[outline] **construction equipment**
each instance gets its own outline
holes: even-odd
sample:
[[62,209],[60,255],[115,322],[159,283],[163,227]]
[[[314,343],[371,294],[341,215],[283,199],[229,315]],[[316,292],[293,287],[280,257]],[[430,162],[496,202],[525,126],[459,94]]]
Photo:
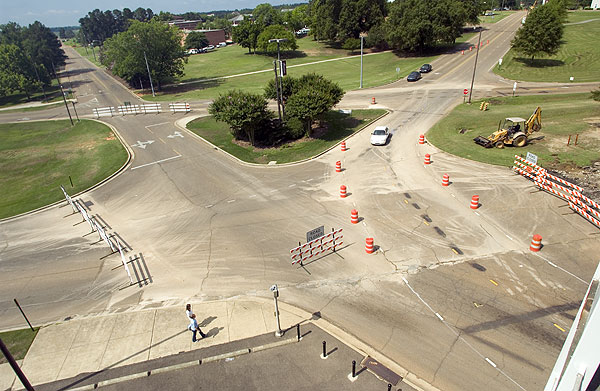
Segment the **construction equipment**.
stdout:
[[542,126],[541,121],[541,108],[538,106],[531,116],[526,120],[519,117],[512,117],[504,119],[504,122],[500,121],[498,129],[487,138],[480,136],[472,139],[478,144],[487,148],[502,148],[506,145],[511,145],[517,147],[522,147],[526,145],[528,138],[532,133],[540,130]]

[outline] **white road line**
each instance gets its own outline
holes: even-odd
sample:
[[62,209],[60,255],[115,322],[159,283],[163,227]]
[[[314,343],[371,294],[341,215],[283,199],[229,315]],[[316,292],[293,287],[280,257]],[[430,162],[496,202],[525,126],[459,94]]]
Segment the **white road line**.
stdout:
[[230,203],[235,202],[235,198],[234,200],[229,200],[226,202]]
[[249,198],[254,198],[257,196],[255,195],[250,195]]
[[[446,322],[442,319],[442,323],[459,339],[463,342],[476,354],[483,359],[484,359],[504,376],[522,390],[526,391],[524,387],[523,387],[503,371],[497,367],[495,363],[481,353],[473,346],[459,333],[451,326]],[[437,315],[440,315],[434,311],[430,305],[422,299],[420,295],[416,292],[408,282],[404,276],[402,276],[402,279],[414,295],[432,312]]]
[[541,258],[545,261],[550,265],[561,270],[562,271],[570,275],[578,280],[583,283],[587,285],[589,285],[589,283],[577,276],[563,268],[557,265],[545,258],[541,255],[536,253],[532,254],[535,255]]
[[513,240],[509,235],[505,234],[506,237],[512,241]]
[[297,186],[295,185],[297,184],[292,184],[287,187],[291,188]]
[[212,204],[208,204],[210,205],[206,205],[205,208],[210,208],[214,205]]
[[479,216],[481,215],[477,212],[473,212],[477,215]]
[[443,317],[438,313],[436,311],[435,315],[442,321],[444,321]]
[[272,193],[279,191],[276,189],[274,189],[269,192]]
[[169,124],[169,122],[165,122],[163,123],[162,123],[150,125],[144,126],[147,128],[157,126],[168,124]]
[[157,164],[160,163],[174,159],[181,157],[183,155],[179,155],[164,159],[149,163],[134,167],[131,168],[131,170],[133,170],[151,165]]

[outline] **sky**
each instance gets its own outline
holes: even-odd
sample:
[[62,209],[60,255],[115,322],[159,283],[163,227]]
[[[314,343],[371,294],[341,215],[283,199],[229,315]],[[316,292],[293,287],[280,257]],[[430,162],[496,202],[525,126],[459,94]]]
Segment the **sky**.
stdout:
[[47,27],[78,26],[80,18],[84,17],[89,12],[97,8],[103,11],[117,9],[130,8],[133,12],[137,7],[150,8],[157,14],[161,11],[166,11],[177,14],[189,11],[198,12],[205,12],[217,10],[231,10],[247,8],[253,8],[259,4],[267,2],[274,5],[305,2],[301,0],[212,0],[176,0],[172,1],[146,0],[106,0],[102,1],[92,0],[0,0],[0,24],[4,24],[10,21],[15,22],[22,26],[28,25],[37,20],[41,22]]

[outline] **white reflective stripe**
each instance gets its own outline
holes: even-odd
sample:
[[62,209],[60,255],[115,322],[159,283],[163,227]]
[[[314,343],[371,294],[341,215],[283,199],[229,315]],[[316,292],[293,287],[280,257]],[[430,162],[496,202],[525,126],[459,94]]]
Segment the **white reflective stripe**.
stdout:
[[122,262],[129,278],[131,284],[134,284],[134,282],[127,264],[127,262],[120,243],[118,240],[119,239],[115,239],[116,242],[118,247],[118,250],[120,254]]

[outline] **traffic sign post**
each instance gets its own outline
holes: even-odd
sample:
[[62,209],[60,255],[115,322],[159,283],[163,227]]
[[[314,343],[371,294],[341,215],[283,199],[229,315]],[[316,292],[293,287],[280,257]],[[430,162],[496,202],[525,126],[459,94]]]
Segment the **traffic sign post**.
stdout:
[[463,92],[463,103],[465,103],[466,99],[466,97],[469,91],[468,89],[464,89]]
[[313,240],[321,237],[324,236],[324,226],[321,226],[317,228],[307,232],[306,234],[307,242],[309,242],[313,241]]

